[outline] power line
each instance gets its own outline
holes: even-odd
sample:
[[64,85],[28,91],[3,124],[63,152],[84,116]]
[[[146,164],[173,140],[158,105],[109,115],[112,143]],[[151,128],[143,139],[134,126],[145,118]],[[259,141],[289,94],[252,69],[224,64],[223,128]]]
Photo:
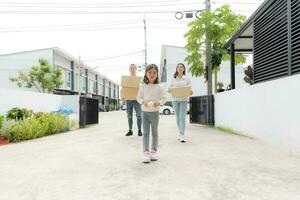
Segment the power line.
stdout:
[[4,27],[0,28],[0,30],[7,29],[29,29],[46,28],[62,28],[83,27],[92,27],[97,26],[95,27],[102,26],[107,26],[118,25],[131,24],[140,22],[140,20],[128,20],[126,21],[109,21],[100,23],[96,23],[78,24],[73,24],[55,25],[35,26],[31,26],[13,27]]
[[[105,22],[101,23],[81,24],[75,24],[55,25],[43,26],[13,27],[4,27],[0,28],[0,33],[19,32],[36,32],[57,31],[69,31],[102,30],[122,29],[131,28],[139,28],[143,27],[141,21],[137,20],[130,20],[126,21],[121,21]],[[170,21],[161,21],[157,20],[155,21],[149,20],[150,27],[157,28],[186,28],[187,26],[186,24],[178,23],[170,23]],[[160,26],[158,25],[163,25],[161,24],[166,24],[166,26]],[[136,26],[139,25],[141,26]]]
[[[79,28],[84,27],[82,28],[89,27],[98,27],[113,26],[124,25],[141,23],[141,21],[139,20],[127,20],[125,21],[108,21],[100,23],[96,23],[78,24],[65,24],[41,26],[29,26],[9,27],[0,27],[0,31],[3,30],[15,29],[19,30],[38,29],[42,29],[61,28]],[[186,25],[181,22],[174,21],[170,20],[156,20],[148,19],[150,20],[146,20],[151,24],[165,24],[182,25]]]
[[194,3],[180,3],[164,4],[146,5],[97,5],[91,6],[83,5],[77,6],[79,5],[1,5],[1,8],[45,8],[43,7],[47,6],[47,8],[82,8],[94,8],[92,9],[99,8],[132,8],[151,7],[164,7],[175,6],[179,6],[186,5],[184,6],[191,5],[201,5],[200,3],[196,2]]
[[144,50],[139,50],[141,51],[130,52],[132,53],[123,54],[115,56],[106,57],[102,58],[98,58],[86,60],[82,60],[85,62],[89,62],[96,61],[105,60],[114,59],[116,58],[128,56],[137,54],[144,53]]
[[[79,5],[77,6],[91,5],[95,6],[100,5],[132,5],[145,4],[170,3],[174,3],[174,1],[167,1],[169,0],[164,1],[160,0],[161,1],[149,1],[131,2],[124,2],[106,3],[87,3],[89,2],[84,3],[80,3],[62,2],[57,3],[51,2],[42,2],[44,3],[38,2],[0,2],[0,4],[4,4],[21,5]],[[186,0],[178,0],[175,2],[179,3],[182,1],[182,3],[199,3],[198,1],[194,1],[188,2]]]
[[[68,3],[60,2],[61,3],[45,2],[42,3],[38,2],[0,2],[1,7],[38,7],[45,6],[49,7],[53,6],[58,7],[64,7],[73,8],[71,7],[87,8],[106,7],[104,6],[113,7],[124,7],[131,6],[135,7],[146,6],[159,6],[163,5],[164,6],[177,5],[200,4],[205,4],[202,2],[203,3],[196,1],[190,1],[188,2],[184,0],[177,0],[176,3],[173,1],[155,1],[133,2],[127,2],[105,3],[76,3],[66,2]],[[264,1],[239,2],[235,1],[221,1],[223,2],[214,1],[213,4],[248,4],[246,5],[253,4],[260,4]],[[157,4],[155,5],[150,5],[152,4]]]
[[176,10],[165,10],[157,11],[153,10],[133,11],[82,11],[78,10],[70,11],[46,11],[48,10],[42,11],[37,11],[31,10],[25,11],[21,10],[17,11],[11,10],[4,10],[6,11],[1,11],[0,14],[32,14],[34,15],[39,14],[43,15],[52,14],[95,14],[99,15],[108,14],[137,14],[154,13],[152,14],[159,13],[175,13],[178,11]]
[[0,33],[10,33],[15,32],[13,33],[26,32],[58,32],[79,31],[89,31],[106,30],[116,30],[133,29],[139,29],[143,27],[137,26],[128,26],[126,27],[119,27],[101,28],[95,28],[77,29],[60,29],[38,30],[10,30],[0,31]]

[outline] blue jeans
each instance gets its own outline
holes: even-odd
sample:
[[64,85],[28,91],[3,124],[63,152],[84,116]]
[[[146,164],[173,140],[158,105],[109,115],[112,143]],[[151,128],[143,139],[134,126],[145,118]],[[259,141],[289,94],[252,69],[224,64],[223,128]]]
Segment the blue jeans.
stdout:
[[187,108],[187,101],[173,101],[172,104],[175,111],[176,116],[176,120],[179,131],[179,134],[183,136],[185,131],[186,116]]
[[139,130],[141,130],[141,105],[135,100],[126,100],[126,109],[128,121],[128,125],[130,130],[132,130],[132,125],[133,121],[132,118],[133,112],[133,108],[135,109],[137,120],[137,125]]

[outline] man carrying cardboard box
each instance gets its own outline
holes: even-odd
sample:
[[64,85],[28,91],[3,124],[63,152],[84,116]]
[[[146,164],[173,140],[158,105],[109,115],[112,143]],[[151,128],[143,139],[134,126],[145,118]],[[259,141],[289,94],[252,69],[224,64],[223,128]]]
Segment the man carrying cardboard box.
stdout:
[[133,122],[132,118],[133,112],[133,108],[135,109],[137,121],[138,132],[138,136],[142,136],[141,125],[141,105],[137,102],[136,98],[139,87],[141,81],[141,77],[137,77],[136,75],[137,67],[135,64],[132,64],[129,66],[130,76],[122,76],[121,83],[122,88],[121,91],[121,98],[126,100],[125,105],[126,103],[126,109],[128,122],[129,130],[126,134],[126,136],[131,136],[133,135],[132,126]]

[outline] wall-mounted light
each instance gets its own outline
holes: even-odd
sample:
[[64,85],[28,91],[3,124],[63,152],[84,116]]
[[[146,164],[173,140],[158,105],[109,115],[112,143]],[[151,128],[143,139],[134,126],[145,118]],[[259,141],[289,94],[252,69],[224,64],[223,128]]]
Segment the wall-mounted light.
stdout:
[[185,18],[190,19],[195,17],[199,19],[200,13],[204,10],[194,10],[190,11],[181,11],[181,12],[179,11],[175,13],[175,18],[179,20],[181,20],[184,16],[185,14]]
[[181,12],[176,12],[175,14],[175,18],[179,20],[183,18],[183,13]]
[[186,12],[185,15],[186,13],[186,18],[193,18],[193,12]]

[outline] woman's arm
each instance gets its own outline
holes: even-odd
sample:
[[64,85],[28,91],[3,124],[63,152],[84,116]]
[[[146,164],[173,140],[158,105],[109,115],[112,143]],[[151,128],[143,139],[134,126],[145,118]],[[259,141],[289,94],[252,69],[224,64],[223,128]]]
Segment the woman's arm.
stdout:
[[171,88],[174,87],[174,79],[172,78],[168,86],[168,91],[167,89],[168,93],[171,93]]
[[190,95],[193,95],[192,84],[190,78],[187,78],[187,85],[191,87]]
[[166,99],[166,94],[162,87],[159,87],[159,94],[160,100],[159,101],[160,105],[162,105],[166,102],[167,98]]

